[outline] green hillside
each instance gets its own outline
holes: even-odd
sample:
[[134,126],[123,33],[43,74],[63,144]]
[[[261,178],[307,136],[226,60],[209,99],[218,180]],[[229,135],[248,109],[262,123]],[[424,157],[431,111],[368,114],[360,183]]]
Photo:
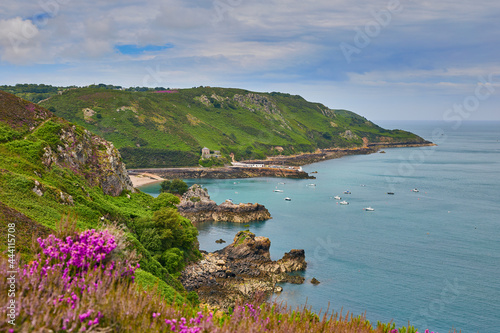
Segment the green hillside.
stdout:
[[262,158],[280,154],[286,155],[314,151],[319,148],[363,146],[363,137],[365,142],[423,142],[423,139],[411,133],[399,130],[393,131],[386,130],[350,111],[330,109],[321,104],[308,102],[300,96],[280,93],[257,93],[239,89],[202,87],[188,89],[135,91],[117,90],[102,85],[84,88],[69,88],[40,103],[61,117],[78,124],[112,142],[120,151],[127,167],[146,167],[191,166],[198,164],[202,146],[221,151],[224,157],[233,152],[237,160]]
[[[15,249],[28,261],[32,255],[32,237],[45,237],[58,228],[58,221],[66,220],[69,214],[76,222],[76,227],[81,230],[103,227],[103,223],[124,229],[128,250],[135,250],[140,258],[142,276],[148,281],[167,283],[170,294],[185,293],[184,289],[172,275],[176,275],[186,262],[200,255],[195,245],[197,232],[188,219],[182,218],[172,206],[178,199],[170,194],[155,198],[134,189],[117,150],[112,144],[81,127],[56,116],[42,107],[0,90],[0,221],[2,225],[15,224]],[[5,253],[7,246],[6,238],[0,244],[0,253]]]

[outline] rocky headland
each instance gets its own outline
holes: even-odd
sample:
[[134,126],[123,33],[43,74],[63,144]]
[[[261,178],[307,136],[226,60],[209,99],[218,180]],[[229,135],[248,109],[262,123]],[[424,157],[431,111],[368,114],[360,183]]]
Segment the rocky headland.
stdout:
[[199,185],[195,184],[189,188],[187,192],[183,194],[177,207],[180,214],[189,219],[194,223],[201,222],[216,222],[221,221],[243,223],[247,223],[251,221],[261,221],[271,219],[270,213],[263,205],[256,203],[243,203],[235,204],[228,200],[219,205],[209,198],[208,192]]
[[187,291],[197,291],[201,302],[224,310],[234,306],[235,302],[249,300],[257,293],[263,293],[267,295],[282,291],[282,287],[276,284],[283,282],[301,284],[305,281],[302,276],[288,274],[292,272],[306,270],[305,251],[293,249],[284,255],[282,259],[275,261],[271,260],[269,250],[271,243],[269,238],[258,236],[248,231],[239,231],[234,238],[233,243],[220,250],[210,253],[202,253],[203,259],[196,263],[189,265],[182,273],[180,280]]

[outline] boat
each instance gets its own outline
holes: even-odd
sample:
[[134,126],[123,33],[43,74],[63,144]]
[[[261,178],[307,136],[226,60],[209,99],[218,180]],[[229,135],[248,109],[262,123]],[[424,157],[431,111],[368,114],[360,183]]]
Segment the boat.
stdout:
[[374,208],[370,207],[367,207],[363,209],[366,211],[374,211]]
[[337,195],[338,196],[334,196],[334,199],[337,200],[341,200],[342,198],[341,197]]
[[283,199],[286,201],[291,201],[291,198],[287,197]]
[[283,190],[275,189],[274,192],[284,193],[283,192]]
[[393,195],[396,193],[392,192],[387,192],[388,195]]
[[351,194],[351,192],[347,190],[347,191],[342,192],[345,194]]
[[307,186],[316,186],[316,184],[310,183],[312,184],[307,184]]
[[282,182],[279,182],[278,185],[284,185],[286,183]]
[[418,192],[420,191],[416,188],[415,188],[410,191],[414,192]]
[[348,205],[349,203],[348,202],[344,200],[344,201],[339,202],[339,204],[344,205]]

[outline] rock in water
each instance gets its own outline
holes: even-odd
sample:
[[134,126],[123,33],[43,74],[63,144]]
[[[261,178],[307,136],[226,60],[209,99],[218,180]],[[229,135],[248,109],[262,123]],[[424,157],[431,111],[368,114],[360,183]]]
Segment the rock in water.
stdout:
[[211,199],[206,189],[204,189],[199,185],[195,184],[189,188],[187,192],[182,197],[178,207],[179,213],[193,222],[205,222],[222,221],[243,223],[247,223],[251,221],[259,221],[271,219],[269,211],[262,205],[255,203],[253,204],[249,203],[245,204],[243,203],[235,204],[229,201],[223,203],[218,205]]
[[320,280],[319,282],[316,278],[313,277],[311,281],[311,282],[313,285],[317,285],[320,284]]
[[275,261],[271,261],[269,251],[271,243],[268,238],[257,236],[249,231],[240,231],[235,235],[233,243],[220,250],[213,253],[203,253],[203,260],[190,265],[183,271],[180,279],[187,291],[194,290],[198,293],[201,301],[222,309],[233,307],[236,301],[248,301],[257,293],[262,292],[268,295],[274,292],[281,292],[283,288],[275,284],[284,282],[293,283],[304,283],[304,277],[296,275],[289,275],[288,272],[306,269],[305,250],[292,250],[284,255],[282,259]]

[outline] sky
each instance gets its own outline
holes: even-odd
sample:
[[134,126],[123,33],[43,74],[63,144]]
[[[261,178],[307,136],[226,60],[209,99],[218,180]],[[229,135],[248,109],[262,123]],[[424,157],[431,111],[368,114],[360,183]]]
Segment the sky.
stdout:
[[468,120],[500,120],[500,2],[496,0],[313,0],[309,1],[285,0],[110,0],[103,1],[48,0],[2,1],[0,8],[0,84],[41,83],[61,86],[105,83],[127,87],[134,86],[188,88],[196,86],[233,87],[262,92],[276,91],[300,95],[310,101],[322,103],[330,108],[351,110],[372,120],[443,120],[449,122]]

